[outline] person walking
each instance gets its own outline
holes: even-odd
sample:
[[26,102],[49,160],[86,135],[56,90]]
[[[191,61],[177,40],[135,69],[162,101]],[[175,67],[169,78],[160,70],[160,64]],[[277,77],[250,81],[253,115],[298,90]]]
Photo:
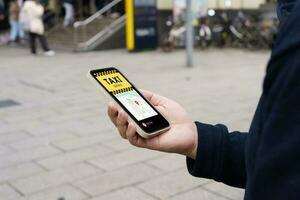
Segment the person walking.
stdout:
[[39,39],[41,45],[43,49],[46,56],[52,56],[56,53],[50,49],[48,45],[47,40],[44,34],[44,27],[42,18],[44,11],[44,9],[42,5],[36,0],[28,0],[24,2],[23,10],[23,14],[24,14],[27,21],[29,34],[29,39],[30,49],[32,54],[35,55],[37,54],[36,45],[36,39]]
[[95,0],[95,5],[98,12],[100,10],[107,4],[107,0]]
[[300,28],[300,0],[279,0],[278,15],[281,22],[278,34],[267,69],[263,85],[263,91],[260,99],[248,133],[234,132],[229,132],[227,127],[221,124],[213,125],[193,121],[188,114],[178,103],[165,97],[146,91],[142,91],[143,95],[171,122],[171,127],[167,132],[150,139],[141,138],[136,132],[136,126],[128,120],[128,115],[117,107],[113,102],[108,105],[108,114],[112,121],[116,125],[121,136],[135,146],[161,151],[181,154],[186,156],[187,169],[191,175],[198,177],[212,179],[234,187],[245,188],[244,200],[296,200],[300,199],[300,192],[299,188],[300,182],[300,97],[300,38],[299,34]]
[[91,1],[89,0],[84,0],[82,3],[83,16],[85,17],[89,17],[91,13],[90,5]]
[[65,10],[65,14],[63,26],[66,27],[67,27],[73,24],[74,20],[74,0],[63,0],[63,6]]
[[19,21],[20,9],[20,8],[19,4],[17,0],[11,0],[9,4],[9,13],[10,31],[10,39],[9,43],[14,43],[18,40],[16,39],[24,40],[25,35],[22,26]]
[[5,19],[5,5],[4,0],[0,0],[0,22]]

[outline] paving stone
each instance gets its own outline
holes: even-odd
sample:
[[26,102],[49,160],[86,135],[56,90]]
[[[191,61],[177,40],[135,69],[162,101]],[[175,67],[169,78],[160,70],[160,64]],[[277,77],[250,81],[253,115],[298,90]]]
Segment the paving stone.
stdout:
[[48,116],[42,117],[38,119],[48,124],[54,124],[61,123],[67,121],[80,121],[82,119],[92,117],[94,116],[94,114],[90,112],[85,111],[85,112],[72,113],[68,114],[57,114],[50,117]]
[[91,124],[83,120],[71,120],[60,123],[55,123],[55,126],[58,128],[56,129],[68,131],[75,134],[79,136],[98,133],[104,131],[108,128],[109,128],[105,123],[101,123],[101,121],[99,121],[99,124],[95,125],[91,125]]
[[31,150],[31,149],[13,153],[8,155],[2,156],[0,158],[0,168],[2,168],[16,165],[22,163],[28,162],[36,159],[43,158],[54,155],[60,153],[60,151],[52,147],[40,147],[42,148],[37,148],[33,150]]
[[133,187],[125,187],[125,188],[102,195],[98,197],[93,198],[90,200],[118,200],[122,199],[127,200],[154,200],[157,198],[154,198]]
[[41,192],[36,193],[27,197],[27,200],[59,200],[60,198],[64,198],[64,200],[82,200],[87,199],[87,195],[84,194],[77,189],[69,185],[65,185],[60,185],[53,188],[50,188],[45,190]]
[[33,163],[25,163],[12,167],[4,168],[0,170],[0,183],[4,182],[5,181],[10,181],[15,180],[15,179],[24,177],[39,173],[44,171],[42,168],[37,165]]
[[101,171],[89,165],[85,164],[77,164],[79,165],[74,165],[66,168],[62,168],[48,172],[46,172],[35,175],[25,178],[16,180],[11,182],[12,185],[24,194],[27,195],[35,193],[51,187],[58,186],[65,183],[71,182],[90,176],[92,176],[97,173],[101,173]]
[[0,145],[0,157],[3,155],[7,155],[13,152],[12,151],[12,150],[7,147],[3,145]]
[[21,121],[30,121],[38,119],[44,116],[51,116],[56,115],[56,113],[46,108],[40,108],[38,109],[33,108],[29,109],[22,109],[18,112],[14,112],[7,114],[3,119],[9,123],[17,123]]
[[24,132],[9,132],[5,134],[0,134],[0,144],[6,144],[11,142],[18,141],[25,139],[30,138],[30,135],[29,135]]
[[57,156],[53,156],[48,158],[42,159],[38,161],[39,164],[48,169],[55,169],[61,167],[63,167],[81,162],[83,162],[96,157],[105,155],[111,153],[112,151],[106,148],[105,148],[98,145],[97,146],[93,146],[86,148],[59,154]]
[[90,118],[85,118],[87,119],[84,119],[87,124],[88,127],[85,128],[85,132],[84,130],[76,129],[78,130],[73,130],[77,136],[85,136],[99,134],[102,136],[104,140],[106,140],[118,138],[118,135],[114,133],[116,133],[116,128],[110,123],[108,119],[104,122],[103,123],[103,119],[98,119],[98,123],[97,124],[93,123],[91,123],[87,120]]
[[119,188],[132,185],[150,179],[162,173],[155,169],[142,164],[137,164],[124,168],[102,174],[97,175],[74,183],[74,185],[89,194],[93,196],[99,195]]
[[5,184],[4,185],[0,185],[0,199],[3,200],[25,200],[25,198],[24,198],[17,192],[11,187],[9,185]]
[[211,191],[225,197],[235,200],[242,200],[244,196],[244,190],[242,189],[231,187],[221,183],[214,182],[209,184],[208,184],[202,187],[209,191]]
[[167,154],[162,157],[148,161],[146,163],[156,167],[165,171],[172,171],[177,170],[181,168],[186,168],[186,158],[187,157],[176,154]]
[[[9,124],[5,122],[2,120],[1,119],[0,130],[0,135],[9,133],[10,132],[14,132],[19,131],[21,130],[16,127],[13,127]],[[6,115],[4,114],[3,113],[2,115],[3,109],[1,113],[1,108],[0,110],[0,118],[3,118],[1,117]]]
[[114,170],[119,168],[137,163],[151,159],[161,156],[162,153],[145,149],[140,149],[136,148],[136,149],[125,151],[112,155],[108,157],[102,157],[90,160],[89,162],[96,166],[97,166],[107,171]]
[[56,134],[67,133],[71,133],[70,131],[66,131],[57,126],[50,126],[40,121],[36,121],[36,122],[37,123],[32,126],[26,126],[21,128],[23,129],[29,134],[36,137],[48,137],[49,135]]
[[60,141],[56,142],[53,142],[54,146],[60,147],[59,148],[67,151],[76,149],[84,147],[89,146],[96,144],[105,143],[106,140],[116,137],[113,135],[108,133],[98,132],[100,133],[96,133],[96,134],[83,137],[79,137],[69,140]]
[[[75,54],[60,52],[53,58],[46,58],[41,55],[35,56],[28,56],[28,49],[10,48],[0,48],[1,66],[0,81],[1,85],[0,96],[6,99],[12,99],[18,101],[22,105],[0,110],[0,164],[2,181],[0,185],[7,193],[17,194],[12,200],[24,199],[28,197],[44,199],[52,194],[66,193],[71,194],[82,193],[81,189],[100,198],[113,198],[120,199],[128,193],[133,199],[140,194],[143,200],[149,193],[137,187],[144,184],[148,186],[153,194],[167,198],[188,199],[194,199],[193,194],[197,194],[200,199],[239,197],[230,189],[227,194],[223,187],[199,188],[204,186],[200,178],[192,182],[186,171],[184,157],[175,155],[165,154],[161,157],[154,158],[146,154],[138,157],[137,149],[121,138],[106,114],[107,99],[90,84],[85,75],[91,66],[98,66],[100,58],[102,66],[111,66],[113,58],[114,66],[119,66],[122,72],[140,88],[144,88],[176,100],[186,109],[193,119],[210,123],[224,123],[229,126],[230,130],[247,130],[251,121],[261,91],[261,87],[269,52],[248,51],[228,49],[217,50],[195,51],[195,67],[189,69],[185,68],[185,51],[176,51],[169,54],[163,54],[159,51],[144,52],[140,54],[129,54],[124,50],[93,52],[82,54]],[[88,166],[76,171],[79,176],[75,179],[65,177],[74,177],[66,172],[82,162]],[[23,197],[19,197],[14,188],[10,187],[11,182],[15,183],[27,193]],[[43,168],[46,172],[37,172],[30,166],[31,162]],[[80,177],[86,167],[92,174]],[[4,193],[0,191],[0,199],[9,200],[3,197]],[[116,170],[103,172],[101,168]],[[24,172],[20,169],[24,165]],[[197,86],[196,90],[190,89]],[[60,171],[66,166],[65,171]],[[93,159],[93,163],[87,162]]]
[[[71,101],[68,97],[66,100],[67,102],[60,105],[57,105],[53,106],[53,109],[57,111],[59,113],[65,115],[71,115],[74,113],[85,113],[94,114],[95,112],[96,111],[92,112],[91,110],[92,109],[94,104],[90,102],[91,100],[96,101],[92,99],[96,98],[95,97],[95,95],[89,95],[89,97],[85,98],[81,97],[77,99]],[[96,113],[100,113],[99,112],[101,108],[98,109]],[[98,99],[96,99],[98,106],[99,102]],[[77,102],[78,99],[80,99],[80,102]]]
[[203,179],[195,178],[189,175],[186,171],[187,170],[178,170],[171,173],[168,173],[137,185],[137,187],[146,192],[155,195],[157,198],[164,199],[174,195],[196,187],[206,183],[209,181],[207,179]]
[[[118,138],[111,140],[106,141],[102,143],[103,145],[108,147],[116,151],[121,151],[119,152],[126,150],[135,149],[135,147],[134,147],[128,142],[129,141],[124,139],[120,136],[118,136]],[[119,134],[115,131],[116,133],[114,134]]]
[[77,137],[73,134],[69,133],[64,133],[58,132],[60,133],[54,133],[52,132],[48,134],[43,136],[37,137],[30,137],[32,138],[22,140],[8,144],[11,148],[19,151],[21,150],[34,148],[41,147],[45,147],[50,145],[50,143],[55,143],[53,142],[64,140],[68,141]]
[[197,188],[192,190],[191,190],[187,192],[181,193],[177,195],[176,196],[169,199],[170,200],[228,200],[227,198],[214,194],[205,190],[201,188]]

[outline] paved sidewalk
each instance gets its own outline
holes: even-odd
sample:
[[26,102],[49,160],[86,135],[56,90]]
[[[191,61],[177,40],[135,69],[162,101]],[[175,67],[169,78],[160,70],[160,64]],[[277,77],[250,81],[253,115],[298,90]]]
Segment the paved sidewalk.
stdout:
[[[151,90],[176,100],[184,106],[194,119],[209,123],[224,123],[232,130],[247,131],[259,97],[266,64],[269,52],[254,52],[234,50],[211,50],[195,53],[196,65],[193,69],[184,68],[185,52],[181,51],[166,54],[159,51],[130,54],[123,50],[77,54],[59,53],[54,57],[32,56],[26,51],[12,48],[0,48],[0,200],[55,200],[62,196],[67,200],[106,200],[110,199],[147,200],[161,199],[166,200],[191,200],[195,199],[208,200],[243,199],[243,190],[232,188],[210,180],[193,178],[187,173],[184,157],[131,147],[128,142],[120,138],[106,116],[105,99],[86,78],[87,69],[104,66],[118,66],[138,87]],[[4,106],[3,100],[8,100]]]

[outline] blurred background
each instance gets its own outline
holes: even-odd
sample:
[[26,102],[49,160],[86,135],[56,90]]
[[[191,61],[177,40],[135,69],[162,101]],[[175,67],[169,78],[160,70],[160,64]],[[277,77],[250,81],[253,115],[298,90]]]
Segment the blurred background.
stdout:
[[[39,0],[45,9],[42,18],[45,28],[45,33],[52,47],[59,50],[76,51],[85,51],[124,48],[126,47],[125,26],[126,21],[125,6],[125,1],[93,0]],[[213,47],[232,47],[254,49],[265,49],[270,48],[277,31],[277,20],[274,1],[254,0],[256,1],[240,0],[199,0],[192,2],[193,25],[195,46],[200,48]],[[160,47],[166,51],[170,51],[175,48],[184,47],[185,41],[185,22],[186,0],[151,0],[147,1],[136,1],[133,9],[134,27],[137,31],[137,39],[143,37],[148,39],[152,37],[152,45],[142,44],[147,42],[146,39],[137,42],[137,49],[157,48]],[[22,14],[23,0],[10,1],[8,0],[1,0],[1,22],[0,24],[1,36],[0,44],[7,44],[14,45],[22,40],[27,40],[26,36],[15,34],[18,36],[10,37],[10,32],[12,19],[19,22],[22,29],[26,23]]]
[[8,0],[0,0],[0,199],[11,200],[46,200],[161,199],[165,200],[196,199],[236,200],[243,199],[244,191],[210,180],[194,178],[187,173],[184,156],[170,154],[135,148],[119,136],[106,115],[106,107],[107,101],[87,79],[86,74],[90,69],[115,66],[119,68],[137,87],[147,89],[176,100],[185,108],[194,120],[212,124],[223,123],[231,130],[248,131],[260,93],[266,65],[277,34],[278,21],[276,13],[276,2],[267,0],[42,0],[38,1]]

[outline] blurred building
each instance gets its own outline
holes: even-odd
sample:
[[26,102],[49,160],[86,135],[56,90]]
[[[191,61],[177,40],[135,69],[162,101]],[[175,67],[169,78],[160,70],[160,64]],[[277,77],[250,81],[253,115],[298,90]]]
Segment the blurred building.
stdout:
[[[265,0],[208,0],[208,4],[209,8],[220,9],[259,9],[261,5],[267,2],[269,2]],[[169,10],[173,8],[173,0],[158,0],[157,5],[159,10]]]
[[[112,6],[101,11],[101,15],[105,17],[97,17],[95,0],[76,0],[74,5],[77,24],[79,26],[64,28],[61,25],[63,21],[64,11],[61,4],[63,0],[40,0],[46,5],[48,5],[49,10],[54,13],[54,23],[48,23],[44,19],[47,30],[46,33],[48,36],[49,43],[57,48],[80,51],[99,49],[107,49],[125,47],[125,25],[126,19],[124,7],[125,7],[124,2],[127,0],[102,0],[108,3],[113,1]],[[251,13],[257,16],[266,10],[274,10],[275,15],[275,8],[274,4],[276,0],[207,0],[207,7],[214,9],[218,12],[223,12],[224,9],[230,15],[236,16],[237,11],[242,10],[246,13]],[[170,31],[171,26],[167,23],[174,19],[173,12],[175,0],[156,0],[157,10],[155,11],[157,22],[157,34],[159,39],[159,43],[162,44],[164,38]],[[4,20],[0,21],[0,33],[9,30],[8,15]],[[9,0],[4,0],[6,12],[7,14]],[[147,0],[134,0],[141,2],[147,2]],[[89,19],[87,18],[92,15],[95,15]],[[119,15],[111,15],[115,13]]]

